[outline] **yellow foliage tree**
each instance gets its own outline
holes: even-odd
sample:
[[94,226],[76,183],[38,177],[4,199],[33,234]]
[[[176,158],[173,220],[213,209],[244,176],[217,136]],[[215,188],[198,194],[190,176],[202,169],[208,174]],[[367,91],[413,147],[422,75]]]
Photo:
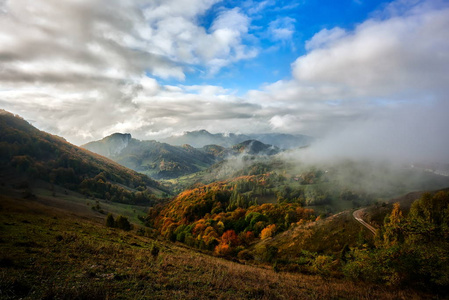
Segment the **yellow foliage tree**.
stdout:
[[384,225],[384,229],[383,238],[385,246],[392,246],[397,244],[403,241],[403,234],[402,230],[403,224],[403,217],[402,212],[400,208],[400,204],[396,202],[393,206],[393,209],[390,215],[385,220]]
[[276,225],[274,224],[268,226],[262,230],[261,235],[261,239],[263,240],[269,237],[273,236],[276,230]]

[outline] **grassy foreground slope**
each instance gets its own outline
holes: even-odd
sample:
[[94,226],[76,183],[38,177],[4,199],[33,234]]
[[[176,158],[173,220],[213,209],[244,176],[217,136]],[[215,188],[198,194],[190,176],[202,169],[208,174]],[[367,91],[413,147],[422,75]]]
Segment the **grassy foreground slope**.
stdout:
[[213,257],[167,242],[137,235],[134,231],[128,232],[109,228],[103,225],[103,221],[78,212],[71,212],[49,206],[45,203],[1,194],[0,202],[0,299],[145,299],[327,299],[402,299],[425,298],[426,295],[418,294],[412,291],[402,290],[362,283],[354,283],[334,278],[331,280],[317,276],[274,272],[272,268],[250,266]]

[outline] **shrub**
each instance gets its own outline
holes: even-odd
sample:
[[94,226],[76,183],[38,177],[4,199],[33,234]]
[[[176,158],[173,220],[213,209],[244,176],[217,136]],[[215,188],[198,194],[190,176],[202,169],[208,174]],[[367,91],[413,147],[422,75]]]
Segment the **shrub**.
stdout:
[[330,256],[322,255],[318,255],[313,262],[311,268],[312,272],[323,275],[328,276],[331,272],[333,268],[333,261],[331,257]]
[[132,227],[127,218],[121,215],[116,219],[115,224],[115,226],[120,229],[127,231],[131,230],[132,228]]
[[246,250],[243,250],[239,252],[238,253],[238,258],[244,260],[253,260],[254,258],[252,254],[251,255],[250,251],[245,249]]
[[154,259],[155,258],[159,255],[160,250],[159,246],[155,243],[153,242],[150,248],[150,252]]
[[278,248],[273,246],[268,246],[265,253],[264,254],[264,261],[272,263],[273,262],[274,262],[278,253]]
[[115,227],[115,221],[113,216],[110,212],[107,216],[106,221],[106,226],[109,227]]

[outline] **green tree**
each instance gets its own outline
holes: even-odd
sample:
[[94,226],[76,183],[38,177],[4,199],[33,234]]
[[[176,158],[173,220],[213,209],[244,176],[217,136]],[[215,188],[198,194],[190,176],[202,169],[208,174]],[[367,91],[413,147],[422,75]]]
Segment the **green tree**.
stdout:
[[414,202],[409,213],[407,223],[407,233],[405,242],[407,251],[413,255],[414,264],[410,271],[414,277],[419,279],[420,283],[426,286],[444,287],[449,288],[449,191],[441,191],[432,195],[428,193],[423,195],[420,199]]
[[115,221],[113,216],[110,212],[107,216],[106,221],[106,226],[109,227],[115,227]]
[[409,229],[415,242],[426,242],[440,240],[444,240],[449,238],[449,192],[445,191],[441,191],[433,195],[429,193],[424,194],[420,199],[412,204],[409,215]]
[[128,231],[132,229],[131,225],[126,217],[125,217],[121,215],[119,216],[118,216],[115,222],[116,227],[126,231]]
[[404,219],[400,207],[400,203],[395,203],[392,211],[390,215],[386,217],[384,221],[383,236],[383,241],[385,246],[393,246],[399,243],[402,243],[404,239],[403,233],[404,225]]

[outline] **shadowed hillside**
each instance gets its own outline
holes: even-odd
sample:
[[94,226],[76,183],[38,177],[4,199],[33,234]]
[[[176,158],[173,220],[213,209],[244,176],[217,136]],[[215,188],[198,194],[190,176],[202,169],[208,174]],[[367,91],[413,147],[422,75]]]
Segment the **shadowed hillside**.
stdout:
[[[2,110],[0,114],[0,154],[1,176],[4,183],[15,179],[19,179],[15,184],[31,186],[34,181],[39,180],[71,190],[77,191],[86,195],[109,200],[114,202],[147,204],[156,200],[165,191],[159,183],[144,175],[128,169],[108,159],[70,144],[61,138],[38,130],[21,118]],[[33,191],[29,191],[31,197]]]

